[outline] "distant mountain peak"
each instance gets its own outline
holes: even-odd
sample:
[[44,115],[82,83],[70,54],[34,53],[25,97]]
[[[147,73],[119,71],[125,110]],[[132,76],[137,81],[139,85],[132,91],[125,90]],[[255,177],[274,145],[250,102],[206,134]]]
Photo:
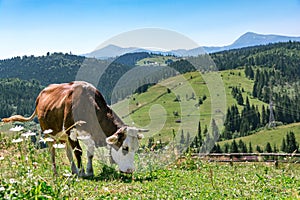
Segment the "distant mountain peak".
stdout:
[[252,32],[247,32],[242,35],[230,45],[218,47],[199,47],[192,49],[176,49],[168,51],[164,51],[139,47],[128,47],[126,48],[120,47],[114,44],[110,44],[102,48],[96,50],[90,53],[83,55],[89,57],[102,58],[117,57],[123,55],[127,53],[142,52],[154,53],[159,54],[164,54],[162,55],[169,54],[179,56],[196,56],[205,53],[211,53],[221,51],[246,47],[259,45],[263,45],[271,43],[285,42],[290,41],[300,41],[300,37],[296,37],[286,36],[271,34],[260,34]]
[[262,45],[268,44],[271,43],[286,42],[290,40],[293,41],[300,41],[300,37],[295,37],[278,35],[270,34],[260,34],[252,32],[247,32],[241,36],[231,45],[229,45],[231,49],[234,48],[240,48],[249,46]]

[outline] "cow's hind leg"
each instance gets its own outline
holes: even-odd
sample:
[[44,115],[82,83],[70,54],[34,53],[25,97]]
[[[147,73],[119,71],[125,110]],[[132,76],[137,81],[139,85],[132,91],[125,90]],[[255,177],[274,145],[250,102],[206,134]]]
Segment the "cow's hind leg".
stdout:
[[53,146],[54,143],[50,142],[48,144],[51,158],[52,166],[53,171],[54,175],[57,175],[56,163],[55,158],[55,148]]

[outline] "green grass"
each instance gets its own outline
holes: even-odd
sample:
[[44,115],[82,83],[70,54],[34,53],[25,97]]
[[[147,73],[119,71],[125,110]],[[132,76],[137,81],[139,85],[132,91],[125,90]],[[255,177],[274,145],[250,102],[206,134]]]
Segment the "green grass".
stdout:
[[[134,94],[133,96],[118,103],[113,106],[114,111],[128,124],[133,124],[137,126],[142,126],[147,128],[151,131],[145,135],[147,137],[154,136],[158,139],[162,139],[164,143],[172,140],[173,129],[179,137],[181,130],[195,134],[199,120],[204,124],[209,125],[211,114],[211,97],[206,84],[201,74],[197,72],[193,72],[167,79],[154,86],[149,88],[147,92],[140,94]],[[203,97],[205,94],[207,98],[201,106],[197,107],[199,97]],[[182,101],[178,102],[174,101],[178,95]],[[175,123],[179,118],[182,123]],[[178,116],[173,115],[174,112],[178,112]],[[167,92],[167,88],[171,89],[170,93]],[[195,98],[191,99],[193,92],[195,97]]]
[[[220,130],[223,129],[222,125],[227,108],[232,105],[237,103],[231,94],[231,88],[237,86],[244,89],[243,97],[245,102],[248,95],[250,103],[256,105],[261,109],[262,105],[268,106],[257,99],[251,98],[253,84],[253,80],[246,79],[243,68],[218,72],[211,72],[203,74],[196,72],[188,73],[167,79],[154,86],[149,88],[147,92],[140,94],[135,94],[129,98],[115,104],[113,108],[123,119],[126,123],[149,128],[150,132],[146,134],[146,138],[152,136],[157,140],[161,139],[165,142],[172,141],[173,129],[179,142],[182,129],[186,135],[188,131],[192,137],[196,134],[198,122],[201,121],[202,132],[205,126],[211,126],[211,118],[215,119]],[[205,95],[207,98],[199,109],[196,105],[199,99]],[[185,96],[191,97],[193,92],[196,98],[187,100]],[[174,100],[179,95],[182,102],[174,102]],[[174,116],[173,113],[175,111],[179,112],[179,116]],[[178,119],[182,119],[180,124],[175,122]],[[167,88],[171,88],[171,93],[167,93]],[[243,106],[238,106],[241,111]]]
[[232,165],[221,163],[212,163],[188,156],[168,164],[158,166],[154,163],[150,163],[142,169],[130,175],[125,175],[116,171],[114,167],[104,165],[97,159],[94,163],[95,177],[88,179],[84,179],[69,175],[69,165],[65,154],[64,149],[58,149],[57,154],[58,176],[53,176],[51,166],[49,154],[46,149],[40,150],[33,148],[32,144],[27,140],[20,143],[11,143],[11,139],[19,135],[19,133],[12,134],[0,133],[1,145],[0,154],[1,158],[0,179],[0,199],[225,199],[270,199],[279,198],[296,199],[300,197],[300,165],[291,163],[280,163],[278,168],[272,164],[258,163],[241,163]]
[[[243,88],[245,92],[241,95],[243,95],[244,103],[245,103],[247,95],[248,97],[251,105],[253,104],[258,106],[261,111],[262,104],[266,106],[269,105],[257,99],[252,97],[252,93],[254,82],[254,81],[249,79],[245,77],[244,69],[235,69],[233,70],[226,70],[221,72],[225,87],[227,100],[227,106],[230,106],[238,103],[236,101],[232,96],[231,93],[232,87],[236,87]],[[239,109],[242,109],[242,107],[238,105]]]
[[[300,140],[300,123],[293,123],[295,124],[290,124],[277,127],[274,128],[269,130],[268,129],[264,129],[254,134],[247,136],[238,138],[235,140],[242,140],[248,145],[250,141],[254,149],[256,145],[263,147],[265,147],[268,142],[273,146],[276,145],[277,148],[280,148],[282,143],[283,138],[285,138],[287,133],[291,131],[295,132],[296,141],[299,142]],[[226,140],[218,143],[222,146],[226,143],[227,143],[231,144],[232,140]]]
[[146,63],[149,62],[150,62],[154,64],[155,62],[155,65],[166,66],[168,65],[165,62],[169,59],[175,61],[179,60],[179,59],[173,56],[162,56],[156,55],[154,56],[149,58],[145,58],[141,60],[138,61],[136,65],[140,66],[151,65]]

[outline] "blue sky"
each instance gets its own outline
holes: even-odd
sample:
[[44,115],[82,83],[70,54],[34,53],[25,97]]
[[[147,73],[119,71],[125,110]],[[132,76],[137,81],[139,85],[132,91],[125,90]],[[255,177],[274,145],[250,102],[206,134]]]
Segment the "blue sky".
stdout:
[[173,0],[30,0],[0,0],[0,58],[9,58],[14,56],[31,55],[44,55],[48,52],[71,52],[75,54],[89,53],[102,43],[114,36],[125,32],[143,28],[160,28],[175,31],[190,38],[201,46],[220,46],[230,44],[241,35],[249,31],[265,34],[276,34],[296,36],[300,36],[300,0],[211,0],[207,1],[197,0],[193,1]]

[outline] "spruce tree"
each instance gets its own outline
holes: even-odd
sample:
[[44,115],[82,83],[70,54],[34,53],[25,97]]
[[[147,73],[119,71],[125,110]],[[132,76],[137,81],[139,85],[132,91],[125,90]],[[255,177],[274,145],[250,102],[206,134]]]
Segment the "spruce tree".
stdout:
[[297,153],[298,147],[298,143],[297,145],[296,139],[294,133],[295,132],[290,131],[287,135],[286,143],[287,143],[286,149],[287,151],[285,152],[289,153],[293,153],[295,150]]
[[266,144],[265,151],[265,152],[270,153],[274,152],[272,150],[271,144],[269,142]]
[[287,152],[287,147],[286,143],[285,138],[283,138],[281,146],[281,151],[283,152]]
[[238,146],[235,140],[233,140],[230,147],[230,153],[239,153]]
[[197,133],[198,143],[196,145],[198,149],[199,146],[199,149],[202,145],[202,139],[201,128],[201,124],[199,120],[198,125],[198,132]]
[[249,142],[249,152],[248,150],[249,153],[253,153],[253,150],[251,142]]

